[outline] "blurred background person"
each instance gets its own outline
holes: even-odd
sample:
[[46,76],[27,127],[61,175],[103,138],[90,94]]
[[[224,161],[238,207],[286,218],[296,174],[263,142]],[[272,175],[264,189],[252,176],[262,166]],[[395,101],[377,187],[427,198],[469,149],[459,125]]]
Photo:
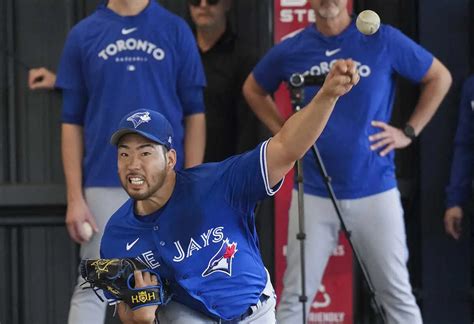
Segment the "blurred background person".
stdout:
[[[175,130],[174,147],[184,158],[177,161],[177,168],[190,167],[202,163],[205,141],[205,121],[202,94],[205,78],[194,38],[189,27],[184,20],[166,10],[154,1],[146,0],[111,0],[100,5],[94,13],[77,24],[68,35],[61,59],[55,86],[62,90],[63,100],[62,123],[62,154],[67,190],[67,206],[66,223],[69,234],[74,241],[81,244],[80,258],[98,258],[100,241],[105,224],[111,215],[127,198],[125,191],[121,188],[117,174],[115,150],[107,143],[115,125],[123,114],[139,108],[145,108],[159,111],[170,121]],[[92,290],[85,290],[80,286],[84,280],[80,276],[70,304],[69,323],[101,323],[104,319],[106,304],[99,301]],[[81,227],[88,222],[96,232],[91,238],[85,237]],[[135,116],[134,124],[147,123],[149,116]]]
[[459,114],[457,129],[454,141],[454,148],[450,180],[448,187],[446,189],[446,209],[444,217],[444,221],[446,233],[456,239],[459,239],[462,231],[462,222],[466,205],[471,200],[474,162],[474,75],[471,75],[464,83],[460,101]]
[[[282,82],[287,82],[293,73],[323,75],[336,59],[351,58],[357,62],[361,80],[357,89],[338,101],[334,112],[317,144],[341,208],[341,212],[353,243],[370,276],[379,302],[384,309],[389,323],[422,323],[421,314],[412,291],[407,266],[408,252],[402,206],[395,173],[394,149],[401,149],[410,145],[434,115],[452,83],[450,73],[432,54],[391,26],[382,25],[375,35],[367,36],[358,31],[347,9],[347,0],[311,0],[310,4],[316,15],[316,22],[272,48],[257,65],[244,84],[244,94],[254,112],[273,133],[277,133],[284,121],[271,96]],[[313,152],[308,152],[303,160],[305,227],[307,244],[305,270],[307,275],[305,285],[307,294],[312,299],[318,289],[329,258],[336,247],[339,237],[340,223],[317,165]],[[303,316],[298,296],[301,292],[301,267],[299,241],[295,238],[299,228],[298,219],[297,189],[292,194],[288,228],[287,265],[284,277],[284,287],[277,313],[278,323],[297,323],[302,321]],[[418,102],[402,130],[390,125],[395,88],[395,75],[400,75],[423,85]],[[305,87],[305,99],[311,98],[320,87]],[[312,303],[307,303],[305,311],[307,319]]]
[[238,35],[233,32],[229,19],[229,15],[232,5],[232,0],[187,0],[189,10],[196,39],[203,65],[207,81],[207,86],[204,91],[204,100],[206,108],[206,137],[205,162],[220,161],[230,156],[254,148],[259,139],[258,133],[260,124],[255,116],[248,107],[241,90],[245,79],[252,69],[256,62],[256,57],[249,47],[239,39]]
[[[233,0],[187,0],[193,29],[207,80],[207,85],[204,91],[204,100],[206,108],[206,144],[204,161],[209,162],[223,160],[231,155],[245,151],[252,148],[258,143],[260,123],[253,113],[249,109],[241,91],[244,81],[253,68],[257,61],[257,56],[247,44],[243,43],[235,32],[233,32],[229,18]],[[29,70],[28,86],[32,90],[51,90],[55,88],[56,74],[43,66]]]

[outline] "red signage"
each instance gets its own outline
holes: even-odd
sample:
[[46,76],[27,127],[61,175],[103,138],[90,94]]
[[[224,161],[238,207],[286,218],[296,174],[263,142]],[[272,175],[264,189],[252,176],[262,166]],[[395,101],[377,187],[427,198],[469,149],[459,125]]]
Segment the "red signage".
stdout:
[[[316,296],[308,296],[309,300],[313,300],[308,318],[308,324],[353,324],[353,303],[352,252],[346,239],[342,235],[339,245],[328,262],[321,286]],[[274,42],[277,43],[297,33],[315,20],[315,13],[311,8],[308,0],[274,0],[274,28]],[[284,185],[276,195],[275,200],[275,277],[277,295],[280,296],[283,288],[282,280],[286,264],[285,253],[287,241],[288,213],[293,185],[293,171],[286,176]],[[287,118],[292,114],[292,108],[290,103],[288,90],[283,84],[275,94],[275,100],[281,113]],[[348,10],[352,13],[352,1],[348,0]],[[305,276],[311,276],[310,272]]]

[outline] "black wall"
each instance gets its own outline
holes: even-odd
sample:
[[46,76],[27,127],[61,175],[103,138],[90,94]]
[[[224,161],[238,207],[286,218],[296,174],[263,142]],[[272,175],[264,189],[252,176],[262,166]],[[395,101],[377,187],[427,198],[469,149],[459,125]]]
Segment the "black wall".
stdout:
[[420,160],[421,170],[420,175],[422,247],[422,273],[423,301],[425,320],[429,323],[472,323],[471,315],[473,303],[469,290],[472,286],[472,278],[470,254],[474,240],[469,237],[469,222],[464,223],[463,239],[457,242],[445,236],[442,224],[444,194],[443,189],[449,178],[452,148],[452,141],[457,121],[459,98],[461,86],[470,69],[469,65],[473,53],[470,50],[470,22],[474,17],[470,16],[470,0],[458,0],[454,2],[421,0],[419,4],[419,30],[420,42],[439,57],[449,67],[454,79],[453,87],[440,109],[423,134],[420,147]]

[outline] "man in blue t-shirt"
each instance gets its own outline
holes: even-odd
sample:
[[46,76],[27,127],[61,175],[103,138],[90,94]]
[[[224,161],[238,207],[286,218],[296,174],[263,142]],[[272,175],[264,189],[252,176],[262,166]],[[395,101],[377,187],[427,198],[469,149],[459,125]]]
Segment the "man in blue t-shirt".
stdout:
[[[205,78],[193,35],[185,21],[167,11],[154,1],[146,0],[110,0],[102,3],[95,12],[72,28],[66,41],[58,71],[56,87],[62,89],[63,99],[62,126],[62,154],[67,187],[67,209],[66,222],[69,234],[73,240],[81,244],[81,258],[99,258],[99,245],[102,231],[109,217],[126,199],[126,194],[120,186],[115,165],[115,151],[106,144],[121,116],[131,111],[130,107],[155,109],[165,115],[175,129],[175,148],[180,157],[177,162],[177,169],[193,166],[202,162],[204,152],[205,124],[202,90],[205,85]],[[96,300],[93,292],[79,288],[80,278],[71,301],[68,323],[103,323],[106,306]],[[84,223],[89,223],[96,232],[89,241],[83,230]]]
[[446,232],[454,238],[459,239],[461,232],[461,224],[463,216],[463,206],[471,199],[474,162],[474,76],[470,76],[465,82],[463,88],[461,96],[460,107],[457,130],[454,142],[454,148],[453,159],[451,169],[450,183],[446,189],[446,211],[444,217],[445,228]]
[[[221,162],[203,164],[183,171],[174,171],[178,156],[173,148],[174,138],[172,127],[162,115],[154,111],[141,109],[125,115],[111,139],[111,143],[118,147],[117,161],[120,179],[123,187],[131,198],[115,212],[106,225],[100,248],[102,258],[137,258],[160,276],[163,281],[168,283],[172,299],[170,303],[157,309],[159,323],[275,323],[275,298],[268,274],[263,265],[259,251],[255,227],[254,210],[257,201],[274,194],[279,188],[284,176],[312,145],[322,131],[339,97],[350,91],[359,79],[354,62],[350,60],[341,60],[334,65],[321,90],[308,104],[305,109],[291,117],[276,135],[250,151],[227,159]],[[128,323],[152,323],[158,306],[148,306],[131,311],[125,303],[118,303],[118,312],[122,321]],[[153,276],[145,278],[138,272],[140,287],[152,284]]]
[[[316,15],[316,22],[292,37],[283,41],[268,52],[255,68],[244,84],[244,95],[255,113],[274,134],[281,128],[283,120],[270,95],[295,72],[310,75],[325,75],[336,59],[351,58],[356,62],[361,79],[360,85],[340,100],[317,144],[328,172],[346,224],[355,247],[359,252],[374,284],[379,300],[385,309],[389,323],[421,323],[421,316],[412,293],[406,264],[408,255],[406,244],[402,208],[396,181],[393,149],[402,149],[411,144],[434,114],[449,88],[451,80],[448,70],[431,54],[391,26],[383,25],[374,35],[366,36],[358,31],[347,10],[347,0],[312,0],[311,5]],[[338,242],[340,224],[313,156],[310,151],[304,158],[304,210],[314,212],[305,214],[305,229],[307,234],[306,265],[306,292],[311,299],[318,290],[328,259]],[[284,289],[277,316],[280,323],[298,323],[302,321],[301,305],[298,299],[300,292],[300,253],[296,236],[298,225],[296,191],[293,191],[290,213],[287,254],[287,267],[284,277]],[[395,75],[400,75],[423,85],[418,103],[403,130],[389,125],[395,92]],[[320,88],[314,86],[305,88],[305,98],[311,98]],[[312,303],[307,303],[307,314]]]

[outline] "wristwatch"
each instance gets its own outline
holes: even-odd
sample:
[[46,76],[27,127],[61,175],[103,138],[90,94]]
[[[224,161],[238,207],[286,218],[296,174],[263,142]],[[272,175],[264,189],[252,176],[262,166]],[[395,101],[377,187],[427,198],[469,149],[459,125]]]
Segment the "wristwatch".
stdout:
[[411,139],[413,142],[416,138],[416,134],[414,128],[410,125],[408,124],[407,123],[403,129],[403,131],[404,135]]

